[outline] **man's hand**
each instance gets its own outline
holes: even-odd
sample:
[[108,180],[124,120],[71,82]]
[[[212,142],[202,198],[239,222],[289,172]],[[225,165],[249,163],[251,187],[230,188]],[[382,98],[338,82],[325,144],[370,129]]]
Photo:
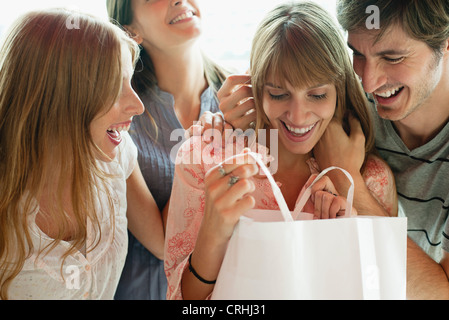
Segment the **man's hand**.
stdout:
[[335,166],[344,169],[353,175],[360,173],[360,171],[365,159],[365,137],[359,121],[355,117],[351,116],[349,118],[350,133],[349,137],[344,130],[341,121],[334,119],[329,123],[328,127],[320,140],[314,148],[314,155],[320,168],[324,169],[331,166]]

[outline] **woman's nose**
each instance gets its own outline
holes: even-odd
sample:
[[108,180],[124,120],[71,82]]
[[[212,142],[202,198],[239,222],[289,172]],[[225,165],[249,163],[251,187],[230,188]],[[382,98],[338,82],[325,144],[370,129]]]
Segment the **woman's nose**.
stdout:
[[126,112],[134,115],[135,116],[142,114],[144,111],[144,106],[142,102],[135,91],[134,90],[130,90],[129,94],[127,95],[125,103],[126,105]]
[[298,101],[295,99],[296,100],[292,100],[291,105],[290,103],[288,114],[288,119],[293,122],[291,123],[299,124],[303,123],[307,118],[309,112],[307,104],[303,101]]

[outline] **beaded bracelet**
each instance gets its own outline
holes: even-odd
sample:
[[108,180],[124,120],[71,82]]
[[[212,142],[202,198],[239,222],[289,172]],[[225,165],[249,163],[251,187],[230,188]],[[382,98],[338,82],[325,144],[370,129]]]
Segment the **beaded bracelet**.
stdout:
[[216,283],[216,280],[212,281],[205,280],[204,278],[203,278],[196,272],[191,263],[191,260],[192,254],[190,254],[189,259],[189,271],[200,281],[206,284],[207,284],[211,285]]

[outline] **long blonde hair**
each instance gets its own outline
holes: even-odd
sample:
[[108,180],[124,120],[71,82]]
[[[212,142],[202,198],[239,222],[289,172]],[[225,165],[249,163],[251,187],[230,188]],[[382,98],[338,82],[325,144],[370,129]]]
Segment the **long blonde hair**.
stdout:
[[65,232],[71,227],[64,210],[68,204],[64,203],[61,186],[70,182],[72,204],[69,209],[75,219],[75,231],[72,246],[63,259],[86,242],[87,231],[86,220],[93,221],[94,231],[99,232],[98,209],[95,209],[96,197],[95,186],[98,181],[106,183],[108,177],[98,168],[96,156],[100,150],[95,145],[89,132],[90,124],[96,116],[109,110],[118,97],[122,84],[121,47],[126,44],[136,60],[139,48],[118,27],[90,16],[62,9],[31,12],[18,19],[11,28],[0,50],[0,299],[8,299],[7,291],[11,282],[21,270],[27,257],[36,249],[32,244],[27,217],[35,209],[36,201],[42,195],[49,176],[57,178],[56,192],[51,200],[54,205],[46,214],[59,226],[59,233],[53,243],[53,248],[62,240]]
[[335,85],[337,92],[337,103],[335,117],[339,118],[347,127],[347,117],[350,112],[361,121],[362,128],[366,137],[366,153],[374,152],[374,138],[371,120],[366,98],[360,83],[353,69],[349,55],[341,34],[331,16],[317,4],[305,1],[282,4],[273,9],[263,20],[257,29],[253,42],[251,56],[251,72],[253,91],[257,112],[257,129],[266,128],[269,124],[262,106],[263,91],[269,72],[275,75],[278,81],[287,81],[292,85],[299,88],[318,84],[331,83]]

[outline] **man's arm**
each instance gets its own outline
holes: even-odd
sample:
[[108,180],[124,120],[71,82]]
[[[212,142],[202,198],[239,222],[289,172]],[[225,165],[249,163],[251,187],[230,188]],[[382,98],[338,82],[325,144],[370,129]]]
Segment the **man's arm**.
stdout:
[[[319,167],[323,169],[332,166],[336,166],[346,170],[350,173],[354,181],[354,189],[355,189],[353,205],[360,215],[383,216],[389,216],[389,214],[373,196],[367,186],[361,173],[361,168],[365,159],[365,137],[360,124],[355,118],[350,117],[350,121],[351,133],[349,137],[343,129],[341,122],[335,119],[331,121],[322,137],[314,149],[314,156],[318,163]],[[328,175],[331,179],[339,193],[345,195],[350,186],[349,182],[345,175],[336,171],[331,171]]]
[[443,250],[444,254],[440,264],[437,263],[431,258],[415,243],[408,237],[407,250],[407,299],[445,300],[449,299],[449,285],[447,273],[449,275],[449,253]]

